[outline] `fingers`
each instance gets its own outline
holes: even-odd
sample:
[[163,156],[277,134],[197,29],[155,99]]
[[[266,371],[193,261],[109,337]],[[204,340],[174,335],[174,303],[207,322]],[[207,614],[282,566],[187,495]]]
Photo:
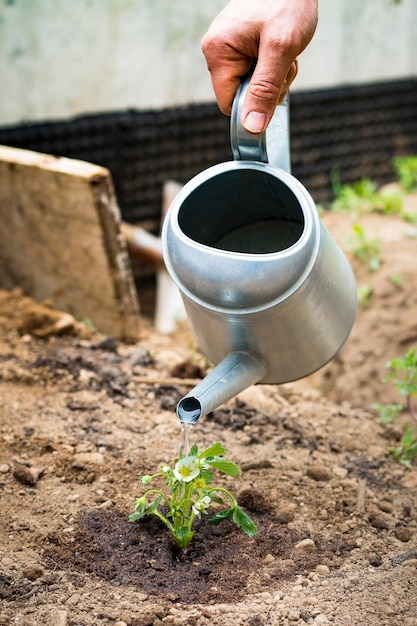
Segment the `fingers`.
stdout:
[[283,89],[282,89],[278,104],[282,102],[286,95],[292,83],[296,77],[298,73],[298,60],[296,59],[291,65],[286,78],[283,85]]
[[249,70],[256,59],[257,61],[255,71],[250,82],[242,109],[242,123],[249,132],[258,133],[264,131],[274,114],[275,108],[284,98],[297,73],[298,68],[296,58],[305,48],[313,36],[317,23],[318,9],[317,0],[263,0],[259,3],[252,0],[230,0],[224,10],[214,19],[202,41],[202,48],[211,76],[213,87],[219,107],[223,113],[230,114],[233,100],[241,79]]
[[282,68],[286,66],[282,64],[273,69],[274,71],[269,70],[268,76],[276,79],[273,81],[264,79],[263,71],[256,68],[252,77],[242,109],[241,120],[242,124],[247,131],[253,133],[259,133],[265,130],[274,115],[275,109],[278,104],[282,103],[298,71],[298,62],[296,60],[291,63],[286,74],[282,78]]
[[234,32],[235,26],[220,16],[214,21],[201,42],[201,46],[211,78],[213,88],[219,108],[225,115],[230,115],[234,97],[239,86],[242,77],[250,70],[257,55],[257,46],[250,45],[251,35],[248,47],[245,43],[244,34]]
[[226,62],[220,66],[211,66],[211,81],[218,105],[221,111],[226,115],[230,115],[233,101],[242,78],[249,70],[253,63],[253,59],[242,60],[239,63],[232,66]]

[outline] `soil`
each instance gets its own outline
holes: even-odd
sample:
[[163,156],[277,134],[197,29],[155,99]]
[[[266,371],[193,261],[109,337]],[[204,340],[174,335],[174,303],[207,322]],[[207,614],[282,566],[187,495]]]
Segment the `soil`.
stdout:
[[[204,447],[220,440],[227,450],[227,458],[241,465],[241,473],[237,479],[219,477],[258,526],[259,533],[251,540],[229,521],[213,527],[205,516],[196,529],[195,542],[186,554],[179,554],[159,520],[151,516],[134,524],[127,521],[135,499],[144,491],[138,477],[156,471],[161,463],[170,463],[177,456],[182,437],[174,406],[208,368],[192,339],[185,322],[171,335],[155,334],[150,320],[145,319],[141,343],[131,346],[103,337],[45,303],[35,303],[19,291],[0,291],[0,368],[1,446],[0,469],[0,624],[30,626],[160,626],[164,624],[295,626],[310,624],[417,626],[415,599],[417,592],[417,467],[405,468],[387,450],[397,444],[409,419],[404,412],[399,423],[382,425],[373,404],[401,401],[392,385],[381,383],[387,361],[417,344],[416,226],[393,216],[368,215],[359,218],[327,213],[322,219],[350,258],[359,286],[372,285],[373,291],[367,307],[361,307],[350,339],[331,363],[308,379],[284,385],[256,385],[199,421],[191,433],[192,442]],[[380,238],[382,245],[381,268],[373,273],[348,250],[346,244],[353,222],[360,222],[369,236]],[[417,197],[409,195],[408,206],[417,215]]]

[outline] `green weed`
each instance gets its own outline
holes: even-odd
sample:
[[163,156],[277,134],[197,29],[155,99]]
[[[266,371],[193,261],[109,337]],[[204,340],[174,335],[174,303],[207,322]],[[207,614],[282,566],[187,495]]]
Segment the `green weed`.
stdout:
[[406,156],[402,156],[394,157],[392,160],[401,188],[407,193],[417,189],[417,155],[410,155]]
[[403,279],[400,275],[396,274],[391,274],[389,277],[390,282],[398,289],[401,289],[403,285]]
[[380,267],[381,259],[381,242],[379,238],[368,239],[364,229],[360,224],[354,224],[352,228],[353,232],[352,236],[348,238],[347,243],[348,247],[357,258],[368,266],[368,269],[373,272],[377,271]]
[[410,426],[408,426],[401,440],[400,444],[396,447],[389,448],[389,452],[399,461],[408,468],[412,467],[414,457],[417,455],[417,435],[414,428]]
[[[399,394],[405,398],[405,406],[401,405],[373,405],[380,413],[380,418],[382,423],[387,423],[395,421],[401,412],[405,409],[415,422],[417,422],[417,413],[413,405],[413,400],[417,395],[417,347],[407,351],[404,356],[392,359],[386,365],[389,371],[382,382],[385,383],[391,381]],[[399,445],[396,447],[389,448],[389,452],[406,467],[411,467],[414,458],[417,454],[417,430],[415,424],[405,424],[405,431]]]
[[360,307],[365,308],[369,308],[374,290],[372,285],[367,284],[357,288],[358,303]]
[[377,186],[370,178],[363,178],[358,181],[348,184],[341,184],[339,177],[337,172],[332,172],[332,186],[334,199],[330,206],[330,210],[342,212],[350,212],[358,215],[362,215],[366,213],[377,212],[377,213],[402,215],[403,209],[402,194],[397,192],[387,191],[378,191]]

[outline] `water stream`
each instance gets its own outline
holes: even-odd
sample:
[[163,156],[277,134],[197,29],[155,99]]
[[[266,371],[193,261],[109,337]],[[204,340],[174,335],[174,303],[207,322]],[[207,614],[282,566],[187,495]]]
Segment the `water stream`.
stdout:
[[181,423],[182,438],[182,442],[180,448],[180,457],[187,457],[189,453],[190,449],[190,434],[193,424],[184,422]]

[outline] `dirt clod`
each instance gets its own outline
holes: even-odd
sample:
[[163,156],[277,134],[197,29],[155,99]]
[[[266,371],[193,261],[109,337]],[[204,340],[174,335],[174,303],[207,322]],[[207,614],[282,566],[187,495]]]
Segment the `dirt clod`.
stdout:
[[18,463],[13,470],[13,476],[21,483],[25,485],[34,486],[42,475],[44,471],[42,468],[31,467],[27,467]]

